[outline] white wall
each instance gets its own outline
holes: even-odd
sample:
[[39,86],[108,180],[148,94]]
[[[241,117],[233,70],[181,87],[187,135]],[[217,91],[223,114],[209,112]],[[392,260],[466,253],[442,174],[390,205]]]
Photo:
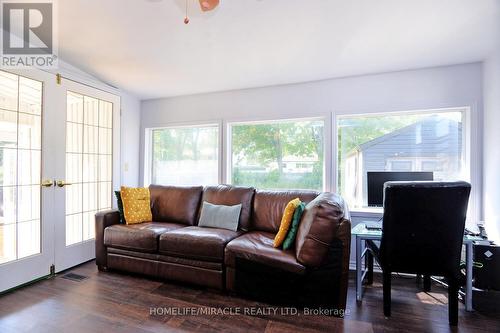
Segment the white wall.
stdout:
[[[500,141],[500,21],[497,21],[496,36],[491,42],[492,46],[492,51],[489,57],[485,60],[483,68],[484,114],[483,141],[484,142],[483,177],[483,216],[487,232],[490,239],[500,242],[500,147],[499,149]],[[500,15],[500,2],[496,7],[497,14]]]
[[484,128],[483,132],[484,148],[483,173],[483,202],[485,226],[489,237],[497,242],[500,242],[500,49],[485,62],[484,67]]
[[129,93],[121,91],[121,95],[121,152],[121,160],[120,164],[121,170],[121,183],[122,185],[134,187],[139,185],[139,180],[140,128],[140,100]]
[[392,111],[470,105],[477,105],[482,101],[481,82],[481,65],[478,63],[461,65],[343,78],[306,83],[222,92],[142,101],[142,129],[149,126],[160,126],[175,122],[261,117],[297,117],[305,114],[316,115],[333,111],[350,112],[365,112]]

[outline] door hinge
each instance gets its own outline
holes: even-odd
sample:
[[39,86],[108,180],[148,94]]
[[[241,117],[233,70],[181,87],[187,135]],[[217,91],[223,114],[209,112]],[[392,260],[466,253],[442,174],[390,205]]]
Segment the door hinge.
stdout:
[[57,73],[56,76],[56,83],[60,85],[61,83],[62,78],[61,74]]
[[55,266],[56,265],[52,264],[49,269],[50,275],[53,276],[55,275]]

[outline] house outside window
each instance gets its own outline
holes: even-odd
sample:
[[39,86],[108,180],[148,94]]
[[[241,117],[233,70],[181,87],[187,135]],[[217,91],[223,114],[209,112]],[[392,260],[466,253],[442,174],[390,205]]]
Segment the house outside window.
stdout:
[[465,111],[461,109],[448,109],[444,111],[428,111],[412,113],[388,113],[372,115],[352,115],[339,117],[337,121],[338,145],[338,163],[337,176],[338,190],[353,208],[362,208],[367,206],[367,172],[378,171],[431,171],[435,180],[447,181],[458,180],[467,180],[469,176],[466,171],[464,152],[465,147],[464,122]]

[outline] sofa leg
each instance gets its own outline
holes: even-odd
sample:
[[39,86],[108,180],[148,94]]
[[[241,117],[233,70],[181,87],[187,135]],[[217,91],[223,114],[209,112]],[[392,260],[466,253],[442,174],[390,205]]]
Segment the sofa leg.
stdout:
[[391,316],[391,272],[385,271],[383,271],[383,300],[384,314],[387,318]]
[[101,265],[97,265],[99,271],[105,272],[107,271],[107,267]]

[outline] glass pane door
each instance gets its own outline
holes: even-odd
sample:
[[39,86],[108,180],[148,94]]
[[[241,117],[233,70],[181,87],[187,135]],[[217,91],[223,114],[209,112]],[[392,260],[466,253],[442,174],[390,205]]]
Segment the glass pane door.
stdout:
[[66,180],[69,185],[66,189],[66,245],[70,245],[93,239],[95,235],[94,216],[99,210],[111,209],[112,187],[112,141],[113,119],[113,104],[109,102],[74,92],[67,91],[67,100],[66,143]]
[[56,226],[55,271],[57,272],[95,258],[95,214],[100,211],[110,209],[113,202],[113,187],[119,188],[120,183],[119,174],[119,163],[112,163],[119,160],[119,119],[120,101],[119,97],[110,93],[68,80],[63,80],[60,87],[64,100],[64,114],[65,118],[59,129],[65,139],[56,144],[55,158],[63,167],[57,169],[56,176],[55,210],[57,215],[56,221],[61,224]]
[[58,84],[54,74],[34,69],[0,72],[0,292],[50,274],[52,264],[57,272],[95,258],[95,213],[112,207],[113,186],[118,188],[120,184],[119,173],[119,163],[113,163],[114,159],[119,161],[119,119],[120,101],[119,96],[72,81],[63,79],[63,84]]

